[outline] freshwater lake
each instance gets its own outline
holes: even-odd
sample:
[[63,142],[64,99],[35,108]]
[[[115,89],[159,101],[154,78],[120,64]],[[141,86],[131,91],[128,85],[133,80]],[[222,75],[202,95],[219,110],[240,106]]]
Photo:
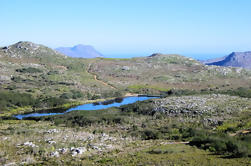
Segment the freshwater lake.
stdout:
[[142,101],[155,98],[159,98],[158,97],[140,96],[131,96],[133,97],[115,98],[117,99],[108,100],[101,102],[97,102],[85,104],[70,108],[71,109],[66,110],[63,112],[56,112],[52,110],[50,111],[52,112],[39,112],[24,114],[15,115],[15,117],[21,120],[21,119],[29,117],[37,117],[44,116],[61,115],[72,111],[79,110],[100,110],[109,108],[114,107],[120,107],[120,106],[134,103],[138,101]]

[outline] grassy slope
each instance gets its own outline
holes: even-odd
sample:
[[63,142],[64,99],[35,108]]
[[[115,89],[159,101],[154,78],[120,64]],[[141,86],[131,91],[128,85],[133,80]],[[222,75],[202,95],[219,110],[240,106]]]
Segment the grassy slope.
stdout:
[[189,58],[184,57],[177,55],[157,55],[152,57],[137,58],[118,60],[120,59],[110,59],[102,58],[96,59],[94,63],[91,68],[91,71],[97,74],[99,78],[104,80],[109,83],[119,88],[127,88],[132,91],[137,91],[140,89],[149,89],[164,90],[172,88],[195,89],[205,89],[209,88],[214,89],[225,89],[241,87],[250,87],[250,78],[251,74],[250,71],[236,69],[234,68],[225,68],[213,66],[205,66],[196,61]]

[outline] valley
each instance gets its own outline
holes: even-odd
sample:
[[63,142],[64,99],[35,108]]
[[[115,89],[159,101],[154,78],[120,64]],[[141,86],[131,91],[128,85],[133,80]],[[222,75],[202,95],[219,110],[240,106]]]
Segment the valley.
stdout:
[[[45,46],[29,42],[19,42],[12,45],[0,48],[0,161],[0,165],[250,165],[251,150],[251,70],[243,68],[233,67],[209,66],[190,58],[174,54],[152,54],[151,56],[125,59],[100,57],[90,59],[69,57]],[[94,103],[108,105],[107,101],[117,100],[127,96],[136,96],[139,95],[160,96],[148,100],[133,102],[117,107],[105,107],[98,110],[82,110],[76,106]],[[50,110],[64,111],[71,108],[75,109],[64,114],[49,116],[28,116],[20,120],[13,115],[38,112],[46,112]]]

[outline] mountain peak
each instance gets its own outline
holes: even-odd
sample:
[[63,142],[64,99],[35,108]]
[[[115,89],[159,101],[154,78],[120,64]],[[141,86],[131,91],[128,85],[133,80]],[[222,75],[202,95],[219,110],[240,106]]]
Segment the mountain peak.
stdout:
[[71,48],[74,50],[89,49],[94,49],[94,47],[90,45],[87,45],[79,44],[74,46]]
[[102,57],[102,54],[95,50],[95,48],[89,45],[77,44],[79,45],[76,45],[72,47],[62,47],[56,48],[57,51],[61,53],[71,57],[82,58],[91,58]]
[[3,55],[8,57],[15,58],[35,57],[39,57],[54,56],[58,56],[63,57],[63,55],[59,53],[52,49],[45,46],[27,41],[20,41],[16,43],[8,46],[2,47],[0,49],[0,53],[2,52]]
[[224,58],[220,58],[217,60],[209,60],[204,63],[207,65],[212,65],[223,66],[240,67],[251,69],[251,51],[247,51],[245,52],[233,52],[227,56],[223,57]]
[[19,49],[23,49],[28,50],[28,49],[35,50],[39,48],[40,46],[41,45],[37,44],[27,41],[20,41],[16,43],[12,45],[10,45]]

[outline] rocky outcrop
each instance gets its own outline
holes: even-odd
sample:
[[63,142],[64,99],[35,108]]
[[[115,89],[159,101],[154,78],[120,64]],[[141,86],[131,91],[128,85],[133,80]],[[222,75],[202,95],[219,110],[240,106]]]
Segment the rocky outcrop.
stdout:
[[251,107],[249,99],[236,97],[237,96],[232,96],[216,94],[210,95],[189,96],[175,97],[171,97],[160,99],[154,101],[154,106],[153,113],[162,113],[170,117],[186,117],[190,119],[198,119],[198,117],[203,120],[203,122],[208,124],[215,125],[219,124],[225,119],[232,116],[231,114],[244,110]]

